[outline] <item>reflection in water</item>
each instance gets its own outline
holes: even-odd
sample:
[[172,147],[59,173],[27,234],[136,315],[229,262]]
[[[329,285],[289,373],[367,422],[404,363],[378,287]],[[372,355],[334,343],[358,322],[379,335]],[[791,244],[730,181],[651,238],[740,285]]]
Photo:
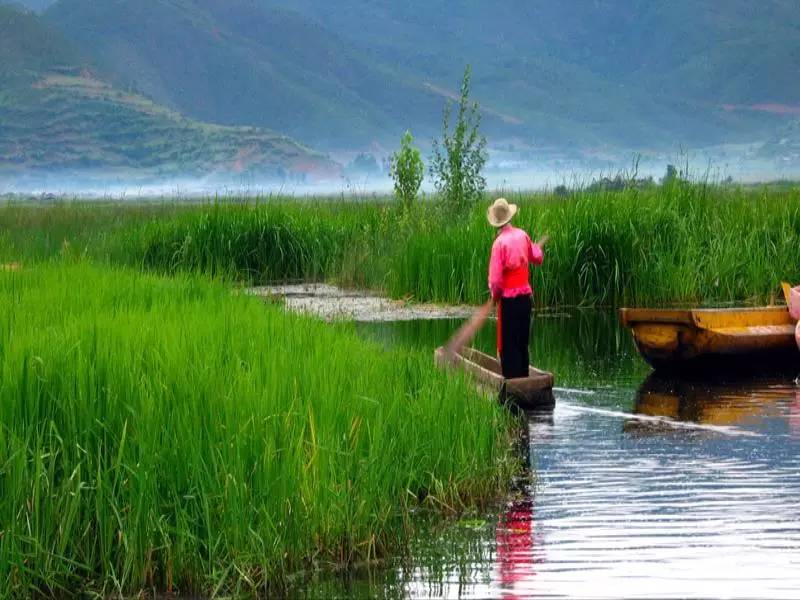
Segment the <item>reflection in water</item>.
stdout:
[[[797,393],[794,384],[786,378],[730,379],[715,379],[703,381],[672,379],[653,373],[641,385],[636,395],[635,410],[637,414],[702,424],[721,426],[744,425],[763,422],[765,418],[788,412]],[[626,430],[632,431],[649,422],[631,421],[626,424]]]
[[[530,421],[528,450],[536,484],[494,513],[477,518],[471,527],[456,525],[418,535],[412,542],[410,557],[390,563],[387,568],[349,578],[347,588],[328,582],[309,587],[308,596],[514,598],[557,596],[601,598],[725,597],[730,598],[796,598],[800,589],[800,391],[786,378],[741,381],[680,382],[645,376],[649,371],[634,355],[630,341],[606,316],[584,313],[561,319],[536,319],[533,357],[542,367],[555,371],[560,389],[552,418]],[[427,352],[448,335],[439,323],[425,333],[426,324],[403,325],[365,333],[389,343],[416,344]]]
[[790,405],[789,410],[789,428],[792,435],[795,439],[800,439],[800,389],[797,389],[794,394],[794,399]]
[[[538,571],[537,592],[596,597],[634,596],[639,597],[679,596],[684,597],[793,597],[800,584],[800,524],[800,474],[798,447],[779,434],[756,438],[722,436],[702,430],[672,430],[671,435],[654,437],[631,436],[620,429],[620,420],[594,414],[572,414],[563,418],[557,413],[553,440],[540,444],[534,443],[541,483],[536,499],[538,529],[548,558]],[[771,417],[755,426],[761,431],[775,430]]]
[[[641,381],[649,371],[649,367],[639,359],[630,333],[619,328],[615,312],[604,310],[576,310],[559,314],[534,313],[530,346],[531,360],[535,366],[555,373],[557,386],[574,386],[634,385]],[[463,322],[456,320],[423,320],[385,323],[360,323],[355,326],[366,336],[389,346],[404,346],[429,351],[447,341]],[[495,323],[491,320],[478,334],[474,342],[476,348],[491,355],[496,353]]]
[[528,596],[530,587],[536,574],[535,569],[533,523],[533,500],[529,498],[521,501],[513,502],[500,516],[496,529],[496,537],[495,541],[497,549],[496,565],[499,572],[498,580],[503,599],[511,599],[524,598]]

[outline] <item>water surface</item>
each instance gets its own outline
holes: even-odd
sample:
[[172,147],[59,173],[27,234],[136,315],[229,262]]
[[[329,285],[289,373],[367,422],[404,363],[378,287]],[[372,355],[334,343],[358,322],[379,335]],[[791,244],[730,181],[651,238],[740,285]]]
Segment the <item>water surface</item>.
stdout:
[[[790,374],[734,380],[678,381],[653,376],[635,352],[627,333],[618,328],[613,313],[574,312],[536,318],[531,349],[533,363],[554,372],[559,388],[554,414],[529,422],[530,463],[537,477],[493,512],[464,519],[416,536],[408,557],[394,559],[382,568],[358,571],[344,579],[321,577],[302,590],[309,596],[516,598],[552,596],[665,598],[670,597],[797,598],[800,593],[800,388],[795,388]],[[408,345],[431,351],[459,326],[459,322],[435,321],[360,325],[361,332],[388,345]],[[483,331],[475,345],[491,351],[494,331]]]

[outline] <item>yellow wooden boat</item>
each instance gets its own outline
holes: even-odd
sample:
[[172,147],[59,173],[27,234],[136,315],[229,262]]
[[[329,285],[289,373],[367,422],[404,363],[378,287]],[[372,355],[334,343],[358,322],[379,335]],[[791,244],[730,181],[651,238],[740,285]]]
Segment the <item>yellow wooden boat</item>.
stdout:
[[620,323],[631,329],[638,351],[656,369],[679,368],[712,363],[719,366],[731,366],[735,364],[751,364],[778,361],[800,365],[800,353],[794,336],[795,324],[784,305],[773,307],[721,309],[650,309],[624,308],[619,311]]

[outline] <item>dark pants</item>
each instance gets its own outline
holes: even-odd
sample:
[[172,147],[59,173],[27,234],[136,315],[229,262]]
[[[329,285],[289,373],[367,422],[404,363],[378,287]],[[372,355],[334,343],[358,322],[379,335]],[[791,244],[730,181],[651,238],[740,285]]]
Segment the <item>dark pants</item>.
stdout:
[[501,361],[503,376],[507,378],[527,377],[529,366],[529,344],[532,304],[532,299],[530,295],[522,295],[511,298],[502,298],[500,309]]

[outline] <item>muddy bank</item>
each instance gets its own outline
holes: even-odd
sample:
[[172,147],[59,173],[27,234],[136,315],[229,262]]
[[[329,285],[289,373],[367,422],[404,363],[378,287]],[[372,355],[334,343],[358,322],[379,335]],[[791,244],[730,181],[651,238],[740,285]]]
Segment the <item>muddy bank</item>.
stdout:
[[326,284],[291,284],[256,287],[247,289],[247,293],[267,299],[277,299],[283,301],[289,310],[313,315],[329,321],[342,320],[350,320],[362,322],[373,322],[465,318],[470,316],[475,308],[471,306],[446,306],[430,304],[420,304],[388,299],[369,292],[354,290],[347,290]]

